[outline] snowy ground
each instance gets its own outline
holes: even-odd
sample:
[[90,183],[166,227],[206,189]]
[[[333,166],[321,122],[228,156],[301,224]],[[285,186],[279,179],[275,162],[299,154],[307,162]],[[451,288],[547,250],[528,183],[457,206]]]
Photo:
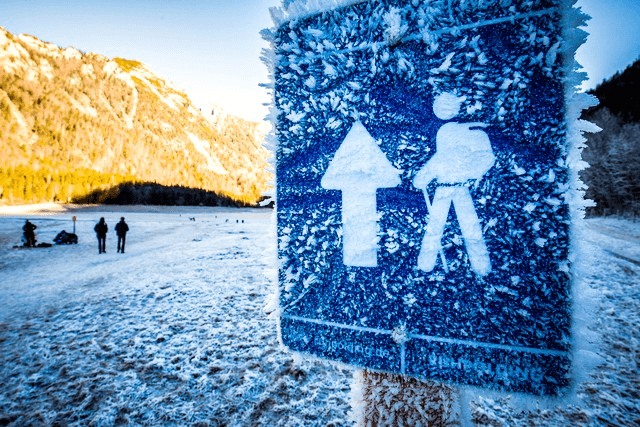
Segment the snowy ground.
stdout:
[[[264,253],[269,243],[270,210],[218,208],[92,207],[44,207],[30,211],[6,208],[0,210],[0,414],[0,426],[56,425],[279,426],[348,426],[350,370],[325,362],[296,360],[277,344],[275,326],[263,309],[272,286],[262,272],[267,268]],[[580,388],[586,403],[561,410],[542,410],[528,415],[511,409],[505,401],[482,399],[472,404],[474,421],[480,426],[639,426],[640,421],[640,223],[608,219],[588,220],[591,232],[589,284],[601,298],[595,328],[603,334],[603,363],[591,380]],[[61,229],[71,231],[73,215],[77,216],[78,245],[40,249],[12,249],[18,243],[25,217],[38,224],[38,242],[50,242]],[[107,237],[107,254],[99,255],[92,225],[103,215],[112,230],[121,215],[126,217],[130,227],[126,254],[116,254],[113,230]]]

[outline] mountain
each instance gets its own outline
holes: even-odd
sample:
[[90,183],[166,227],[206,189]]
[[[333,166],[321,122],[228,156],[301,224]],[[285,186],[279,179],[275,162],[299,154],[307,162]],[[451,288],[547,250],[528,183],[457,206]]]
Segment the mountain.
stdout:
[[590,164],[589,168],[582,172],[582,178],[588,186],[587,197],[595,201],[597,205],[588,212],[602,215],[623,213],[637,215],[640,210],[640,61],[637,60],[623,71],[604,81],[589,92],[599,98],[600,104],[583,113],[583,118],[598,125],[603,131],[593,134],[586,134],[587,146],[583,152],[583,159]]
[[2,204],[47,201],[73,202],[95,192],[108,192],[126,183],[141,185],[149,183],[164,187],[198,189],[243,204],[255,204],[266,189],[270,174],[265,170],[268,151],[261,146],[266,130],[263,125],[226,114],[219,107],[214,111],[199,111],[184,92],[139,61],[117,58],[111,59],[98,54],[82,52],[74,48],[61,48],[28,35],[13,35],[0,26],[0,200]]

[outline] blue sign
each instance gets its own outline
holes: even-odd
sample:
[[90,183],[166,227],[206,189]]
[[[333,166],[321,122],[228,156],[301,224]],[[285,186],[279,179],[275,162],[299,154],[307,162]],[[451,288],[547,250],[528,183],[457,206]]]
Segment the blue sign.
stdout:
[[363,2],[283,23],[275,34],[275,103],[278,110],[276,159],[280,321],[281,339],[290,349],[376,370],[394,372],[439,381],[542,395],[561,395],[569,387],[571,362],[571,285],[569,254],[570,213],[567,199],[570,192],[565,115],[562,17],[561,0],[480,2],[448,1],[413,2],[381,0]]

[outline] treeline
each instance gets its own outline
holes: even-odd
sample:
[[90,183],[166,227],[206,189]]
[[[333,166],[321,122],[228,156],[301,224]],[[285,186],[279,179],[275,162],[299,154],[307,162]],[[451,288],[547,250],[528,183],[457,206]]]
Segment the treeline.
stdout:
[[599,105],[585,112],[583,118],[598,125],[603,131],[593,134],[587,134],[587,147],[583,153],[583,159],[591,166],[582,173],[582,178],[588,186],[587,197],[596,202],[596,206],[588,209],[587,214],[594,215],[627,214],[636,215],[640,213],[640,59],[622,72],[603,82],[591,91],[600,101]]
[[590,92],[599,99],[599,105],[591,109],[587,114],[593,113],[602,109],[608,109],[614,116],[619,117],[622,122],[631,123],[640,121],[640,83],[640,60],[637,60],[623,71],[617,73],[610,78],[599,84],[595,89]]
[[89,204],[117,204],[126,205],[130,204],[228,206],[233,207],[254,206],[251,204],[236,200],[231,196],[210,191],[182,186],[167,186],[156,183],[144,182],[131,176],[117,175],[97,172],[89,169],[83,169],[59,173],[47,168],[35,170],[26,166],[19,166],[14,168],[0,168],[0,204],[19,204],[51,202]]
[[68,203],[94,191],[111,188],[121,183],[135,181],[134,177],[114,174],[101,173],[90,169],[78,169],[60,172],[51,168],[41,168],[36,170],[27,166],[19,166],[11,168],[0,168],[0,204],[18,204],[51,202]]
[[242,207],[253,206],[238,201],[226,196],[219,195],[214,192],[180,186],[166,186],[155,183],[139,183],[129,182],[116,185],[118,186],[102,189],[97,189],[85,195],[73,198],[73,203],[86,204],[147,205],[162,205],[211,206]]
[[588,146],[583,153],[583,159],[591,166],[582,173],[582,178],[588,186],[586,197],[596,202],[596,206],[588,209],[588,213],[592,215],[631,214],[635,215],[640,213],[640,123],[632,123],[626,122],[619,116],[612,113],[606,106],[591,115],[587,118],[603,129],[601,132],[587,136],[588,140]]

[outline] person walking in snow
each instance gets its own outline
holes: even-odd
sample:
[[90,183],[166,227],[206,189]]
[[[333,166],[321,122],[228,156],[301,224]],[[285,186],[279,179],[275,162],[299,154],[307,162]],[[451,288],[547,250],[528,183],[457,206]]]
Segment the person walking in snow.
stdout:
[[[416,175],[413,181],[414,187],[423,191],[429,212],[429,220],[418,258],[418,268],[428,272],[433,270],[439,253],[445,271],[447,266],[441,244],[444,228],[451,204],[453,205],[462,233],[473,271],[482,276],[490,273],[491,267],[489,255],[483,236],[480,222],[473,204],[469,187],[482,178],[494,164],[495,159],[488,135],[481,129],[487,126],[483,123],[467,123],[447,122],[439,129],[436,136],[436,152]],[[442,120],[450,120],[457,116],[465,97],[458,97],[450,93],[444,93],[435,97],[433,109],[436,116]],[[434,179],[438,183],[432,204],[427,191],[427,187]]]
[[124,217],[121,217],[120,221],[116,224],[115,228],[118,239],[117,248],[117,252],[124,253],[125,249],[126,233],[130,230],[126,222]]
[[24,241],[24,246],[31,247],[35,247],[36,241],[35,229],[38,227],[27,219],[23,227]]
[[108,231],[108,226],[105,221],[104,217],[101,217],[98,223],[95,225],[94,230],[96,232],[97,236],[99,249],[99,253],[106,253],[106,235]]

